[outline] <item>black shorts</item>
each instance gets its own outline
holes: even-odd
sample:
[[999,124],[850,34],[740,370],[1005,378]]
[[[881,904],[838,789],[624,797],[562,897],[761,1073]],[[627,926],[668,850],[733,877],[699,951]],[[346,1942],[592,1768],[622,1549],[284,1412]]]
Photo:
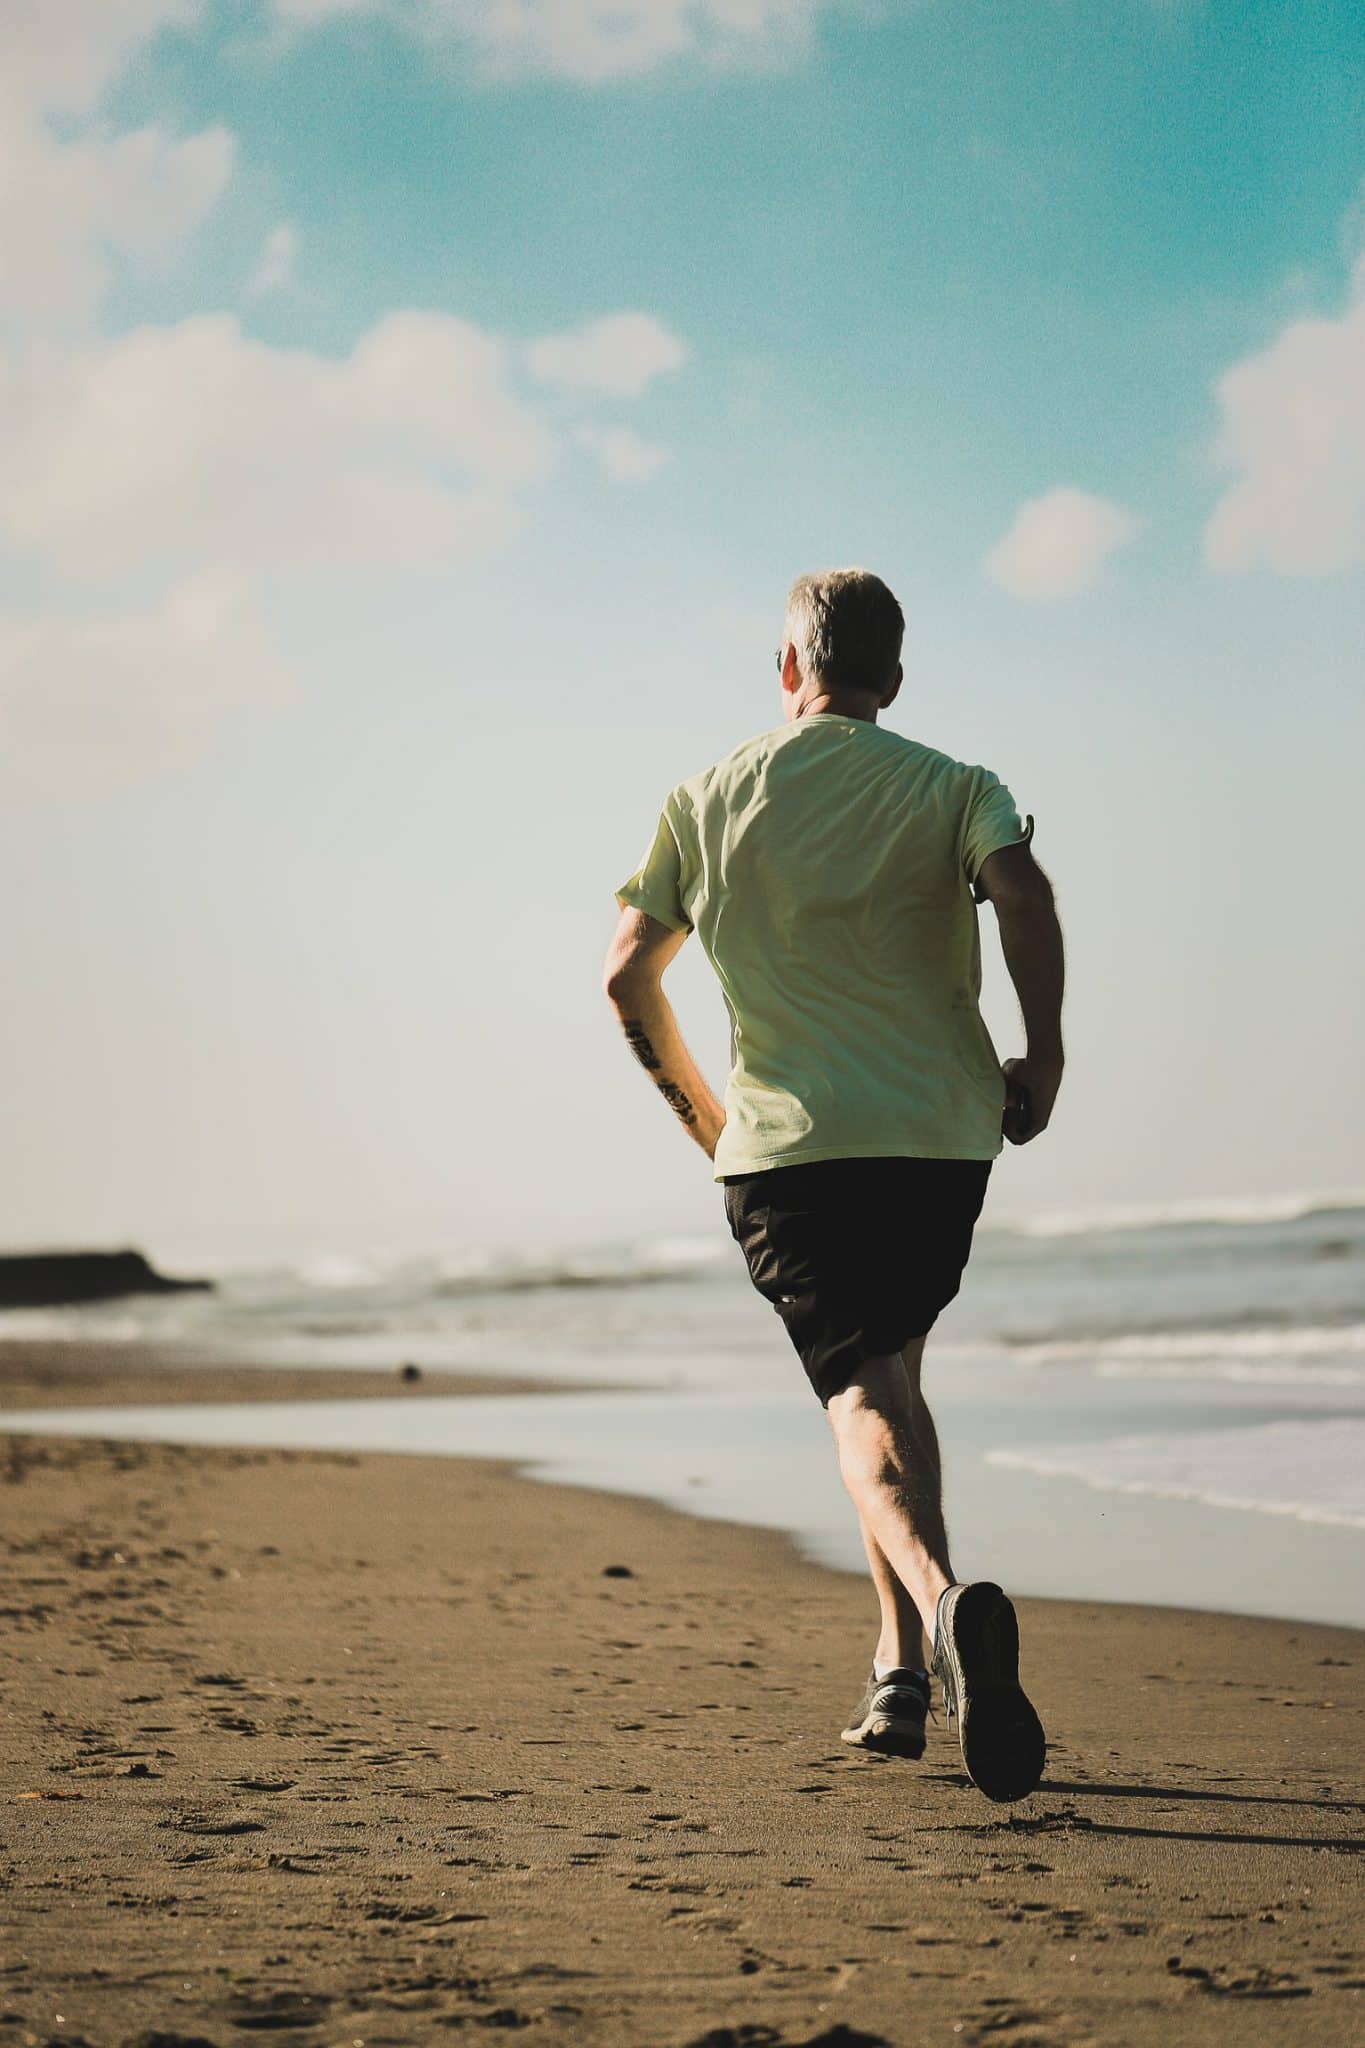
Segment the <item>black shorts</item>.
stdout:
[[834,1159],[788,1165],[724,1179],[724,1203],[731,1230],[744,1253],[753,1285],[777,1311],[823,1406],[868,1358],[897,1352],[912,1338],[925,1334],[959,1290],[993,1160],[896,1156]]

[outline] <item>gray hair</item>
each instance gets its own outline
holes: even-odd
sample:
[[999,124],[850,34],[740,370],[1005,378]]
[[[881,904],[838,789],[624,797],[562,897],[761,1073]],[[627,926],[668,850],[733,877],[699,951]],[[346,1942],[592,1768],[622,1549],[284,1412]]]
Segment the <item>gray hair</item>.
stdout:
[[802,677],[827,689],[885,691],[894,680],[904,635],[904,614],[887,584],[868,570],[856,567],[801,575],[792,584],[787,597],[784,631],[794,648]]

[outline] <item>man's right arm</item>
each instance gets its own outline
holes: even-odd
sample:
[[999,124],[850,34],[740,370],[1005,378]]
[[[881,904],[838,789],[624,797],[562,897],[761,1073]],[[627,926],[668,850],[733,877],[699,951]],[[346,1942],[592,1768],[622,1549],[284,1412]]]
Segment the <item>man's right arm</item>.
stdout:
[[1035,861],[1029,843],[1019,842],[995,850],[983,859],[977,875],[977,889],[995,908],[1005,962],[1018,997],[1024,1024],[1027,1049],[1024,1058],[1007,1060],[1003,1067],[1008,1091],[1002,1133],[1016,1144],[1026,1143],[1047,1126],[1061,1081],[1064,1062],[1061,1021],[1064,974],[1063,940],[1050,881]]

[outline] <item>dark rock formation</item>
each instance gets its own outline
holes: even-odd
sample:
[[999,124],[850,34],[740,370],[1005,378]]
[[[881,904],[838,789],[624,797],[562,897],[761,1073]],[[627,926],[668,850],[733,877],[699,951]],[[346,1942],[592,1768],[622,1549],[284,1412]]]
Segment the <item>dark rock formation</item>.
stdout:
[[112,1252],[46,1252],[0,1255],[0,1308],[57,1306],[144,1294],[212,1289],[214,1282],[206,1279],[176,1279],[159,1274],[139,1251],[127,1250]]

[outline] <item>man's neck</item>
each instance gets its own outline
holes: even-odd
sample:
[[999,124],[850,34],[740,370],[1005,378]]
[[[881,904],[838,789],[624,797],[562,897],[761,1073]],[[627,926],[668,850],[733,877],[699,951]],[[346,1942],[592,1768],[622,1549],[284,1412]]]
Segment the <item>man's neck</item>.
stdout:
[[875,724],[879,705],[866,694],[820,693],[798,704],[794,716],[796,720],[818,713],[826,713]]

